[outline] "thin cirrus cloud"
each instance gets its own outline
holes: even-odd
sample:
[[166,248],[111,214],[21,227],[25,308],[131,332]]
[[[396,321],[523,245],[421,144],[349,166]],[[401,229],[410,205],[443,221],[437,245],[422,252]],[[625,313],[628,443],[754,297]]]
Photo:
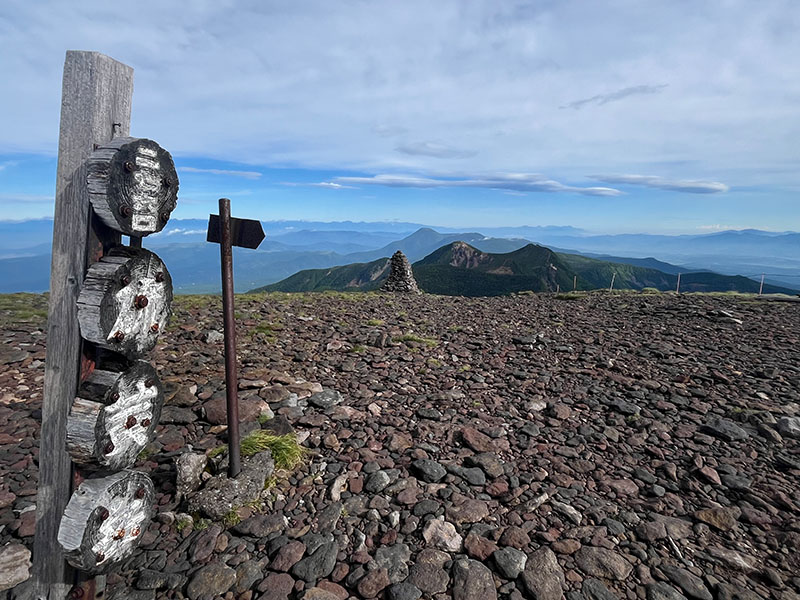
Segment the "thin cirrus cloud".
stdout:
[[245,171],[216,169],[207,169],[183,166],[178,168],[179,171],[193,173],[204,173],[216,175],[239,177],[252,180],[259,179],[262,175],[262,173],[254,171]]
[[621,100],[628,97],[636,95],[646,95],[659,93],[669,84],[661,84],[657,85],[639,85],[626,87],[610,93],[595,95],[591,97],[571,102],[559,107],[561,109],[571,108],[577,110],[591,104],[598,105],[602,105]]
[[353,186],[344,185],[336,182],[325,181],[321,182],[281,182],[281,185],[296,187],[317,187],[329,189],[354,189]]
[[720,182],[691,180],[672,180],[663,178],[658,176],[640,175],[592,175],[591,178],[606,183],[617,184],[636,185],[651,188],[678,192],[700,194],[709,194],[727,192],[730,188],[725,184]]
[[425,156],[437,158],[469,158],[478,154],[473,151],[454,148],[439,143],[427,142],[417,142],[399,145],[394,149],[398,152],[414,156]]
[[347,176],[337,177],[335,182],[359,185],[374,185],[403,188],[431,188],[464,187],[496,189],[518,192],[533,192],[572,193],[591,196],[617,196],[623,194],[617,189],[606,187],[581,187],[565,185],[557,181],[547,179],[539,175],[521,173],[523,174],[500,174],[487,177],[456,179],[450,179],[397,175],[381,174],[370,177],[357,177]]
[[9,194],[0,194],[0,204],[17,204],[15,203],[24,204],[46,204],[54,202],[54,196],[48,195],[29,194],[21,193],[17,194],[11,193]]

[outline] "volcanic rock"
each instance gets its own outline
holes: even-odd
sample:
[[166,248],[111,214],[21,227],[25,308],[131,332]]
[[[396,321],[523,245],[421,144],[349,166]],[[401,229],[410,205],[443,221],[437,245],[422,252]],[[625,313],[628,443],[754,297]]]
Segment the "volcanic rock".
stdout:
[[242,461],[242,471],[234,478],[230,479],[223,474],[219,475],[208,480],[202,489],[192,494],[189,498],[189,510],[195,512],[201,512],[216,520],[221,520],[235,508],[249,503],[259,499],[264,489],[265,480],[274,472],[274,462],[268,449]]
[[454,563],[452,571],[453,582],[452,591],[453,600],[497,600],[497,595],[491,571],[480,562],[462,558]]
[[575,561],[578,567],[586,574],[595,577],[608,579],[625,580],[630,574],[633,569],[633,565],[614,551],[605,548],[590,546],[583,546],[575,555]]
[[27,580],[30,575],[29,571],[31,566],[31,553],[24,545],[16,543],[9,543],[0,550],[0,591],[10,589]]
[[555,555],[547,546],[541,548],[529,556],[524,570],[521,575],[522,581],[529,597],[533,600],[560,600],[563,596],[562,586],[565,582],[564,572],[558,562]]

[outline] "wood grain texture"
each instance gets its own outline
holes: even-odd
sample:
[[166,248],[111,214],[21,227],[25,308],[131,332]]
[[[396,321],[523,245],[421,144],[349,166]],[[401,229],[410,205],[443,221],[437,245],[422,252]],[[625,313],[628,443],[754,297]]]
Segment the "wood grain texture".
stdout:
[[64,67],[52,254],[47,346],[42,417],[36,527],[33,558],[33,593],[35,598],[64,598],[72,583],[57,538],[60,520],[71,491],[71,463],[65,445],[67,416],[77,388],[81,352],[76,303],[86,266],[86,243],[90,206],[85,186],[83,162],[93,151],[93,145],[112,140],[116,122],[118,135],[129,135],[133,79],[133,69],[99,53],[68,51]]
[[144,361],[136,361],[126,370],[119,372],[96,369],[82,385],[70,411],[67,427],[67,447],[74,462],[96,469],[115,470],[127,468],[134,464],[139,454],[151,440],[160,416],[164,398],[162,385],[154,368]]
[[87,163],[87,183],[90,200],[96,214],[107,226],[126,235],[137,237],[145,236],[162,230],[177,203],[178,178],[173,161],[169,153],[152,140],[127,137],[119,137],[95,149]]
[[105,348],[133,358],[141,357],[154,347],[161,332],[168,322],[173,294],[171,278],[163,262],[152,252],[139,248],[121,247],[113,249],[99,261],[89,268],[78,299],[78,317],[83,338]]
[[107,571],[132,553],[138,544],[154,513],[154,486],[149,477],[142,472],[124,470],[106,477],[84,480],[72,495],[66,508],[58,530],[58,541],[69,563],[82,570],[94,573]]

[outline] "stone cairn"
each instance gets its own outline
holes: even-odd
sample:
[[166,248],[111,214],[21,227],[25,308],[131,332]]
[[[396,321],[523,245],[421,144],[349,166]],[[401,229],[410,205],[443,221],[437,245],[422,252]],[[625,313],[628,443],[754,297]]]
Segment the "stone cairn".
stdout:
[[407,258],[399,249],[390,259],[390,274],[381,289],[387,292],[420,294],[422,293],[418,286],[413,274],[411,266]]

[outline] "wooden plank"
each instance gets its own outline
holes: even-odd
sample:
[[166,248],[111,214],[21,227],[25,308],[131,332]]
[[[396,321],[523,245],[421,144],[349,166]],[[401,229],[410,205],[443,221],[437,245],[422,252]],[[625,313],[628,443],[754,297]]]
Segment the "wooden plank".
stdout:
[[76,302],[87,264],[87,238],[90,227],[90,206],[85,184],[86,175],[83,163],[96,146],[119,136],[129,136],[134,69],[96,52],[68,51],[64,66],[52,253],[47,348],[39,457],[39,474],[32,578],[35,599],[64,598],[72,585],[72,574],[68,571],[57,536],[63,511],[70,497],[72,475],[70,458],[65,445],[67,416],[76,393],[80,375],[81,349]]

